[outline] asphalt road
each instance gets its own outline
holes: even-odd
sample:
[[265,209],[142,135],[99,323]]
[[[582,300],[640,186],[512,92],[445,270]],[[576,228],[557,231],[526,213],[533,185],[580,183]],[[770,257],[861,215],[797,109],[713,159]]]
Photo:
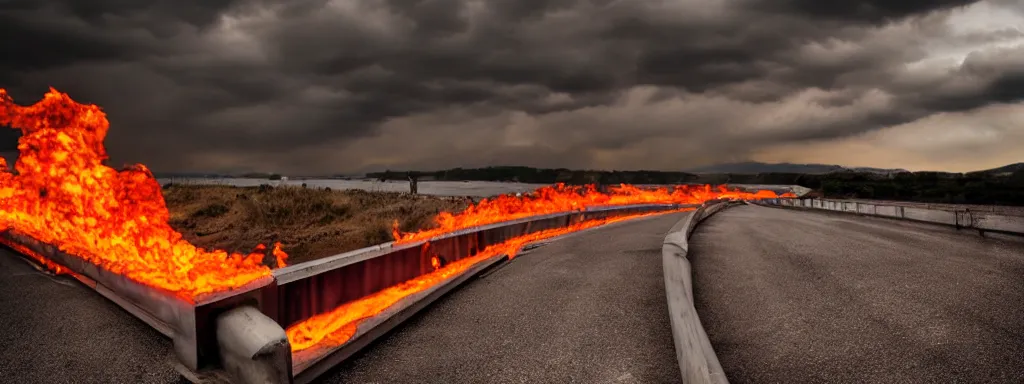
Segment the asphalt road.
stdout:
[[1024,383],[1024,241],[983,238],[971,233],[927,225],[833,213],[799,211],[742,205],[716,214],[699,226],[692,237],[690,250],[695,274],[695,305],[730,382],[783,383],[845,382],[869,383],[940,382]]
[[171,348],[171,342],[139,320],[130,315],[95,292],[69,277],[52,276],[38,271],[6,248],[0,247],[0,356],[0,382],[19,383],[179,383],[180,377],[168,364]]
[[[679,381],[664,293],[660,247],[665,234],[681,217],[680,213],[611,225],[571,235],[522,254],[511,262],[454,291],[352,359],[323,376],[321,383],[398,383],[449,382],[670,383]],[[136,318],[73,279],[39,272],[7,249],[0,247],[0,322],[0,382],[37,383],[186,383],[170,366],[171,342]]]
[[669,383],[680,381],[667,310],[661,262],[661,247],[665,234],[683,215],[673,214],[647,219],[622,223],[577,234],[548,244],[516,258],[506,265],[471,282],[438,301],[425,311],[323,377],[325,383]]

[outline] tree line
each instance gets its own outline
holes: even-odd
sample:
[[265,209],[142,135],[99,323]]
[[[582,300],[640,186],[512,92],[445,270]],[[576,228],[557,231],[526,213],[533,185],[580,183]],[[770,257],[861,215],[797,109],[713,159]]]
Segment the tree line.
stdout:
[[367,174],[367,177],[392,180],[408,180],[411,175],[421,180],[456,181],[500,181],[544,184],[563,183],[572,185],[593,184],[731,184],[755,184],[800,185],[814,190],[817,195],[829,198],[851,198],[960,204],[1024,205],[1024,165],[1010,172],[997,172],[989,171],[966,173],[926,172],[907,172],[889,173],[846,171],[817,174],[784,173],[736,174],[694,174],[683,172],[649,171],[608,171],[553,169],[509,166],[508,167],[458,168],[429,172],[407,171],[387,171]]

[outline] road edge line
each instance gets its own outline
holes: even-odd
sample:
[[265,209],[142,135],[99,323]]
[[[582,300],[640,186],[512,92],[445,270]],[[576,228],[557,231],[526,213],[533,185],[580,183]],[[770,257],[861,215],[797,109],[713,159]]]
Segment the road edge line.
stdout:
[[688,256],[688,239],[698,224],[712,215],[732,205],[732,202],[715,202],[704,204],[696,210],[690,212],[671,229],[664,239],[662,250],[663,268],[666,296],[677,358],[683,382],[690,383],[727,384],[728,380],[696,312],[693,299],[691,266]]

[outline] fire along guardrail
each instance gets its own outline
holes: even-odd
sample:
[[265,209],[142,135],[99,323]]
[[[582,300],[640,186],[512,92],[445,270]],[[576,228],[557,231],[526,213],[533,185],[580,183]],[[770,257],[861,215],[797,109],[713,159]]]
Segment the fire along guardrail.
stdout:
[[956,208],[942,209],[926,207],[903,206],[897,203],[885,204],[870,202],[824,199],[765,199],[756,203],[766,205],[832,211],[898,219],[951,226],[960,229],[977,229],[982,235],[986,232],[1020,235],[1024,235],[1024,217],[1002,214],[995,212],[972,210],[968,208]]
[[173,340],[179,371],[192,382],[216,381],[278,383],[306,383],[345,359],[445,293],[486,268],[506,259],[504,254],[480,262],[457,276],[452,276],[428,289],[403,299],[376,316],[361,320],[354,335],[341,345],[309,348],[293,353],[283,330],[290,326],[353,301],[433,271],[431,259],[434,254],[450,262],[470,257],[487,247],[530,233],[564,227],[591,220],[688,208],[697,205],[659,204],[604,207],[531,217],[448,233],[426,240],[401,244],[387,243],[274,270],[272,275],[233,290],[200,296],[189,302],[165,291],[144,285],[61,251],[55,246],[41,242],[12,230],[0,231],[0,240],[13,248],[36,253],[71,270],[75,277]]

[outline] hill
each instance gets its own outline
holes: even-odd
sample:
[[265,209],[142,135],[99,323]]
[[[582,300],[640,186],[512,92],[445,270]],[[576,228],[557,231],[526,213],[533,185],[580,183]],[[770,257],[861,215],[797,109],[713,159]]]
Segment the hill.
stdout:
[[886,169],[866,167],[846,167],[838,165],[820,164],[772,163],[749,162],[738,162],[705,166],[688,169],[685,171],[700,174],[715,174],[719,173],[732,174],[788,173],[813,174],[823,174],[848,171],[887,174],[902,172],[908,172],[903,169]]
[[695,182],[713,184],[763,184],[800,185],[817,191],[826,198],[849,198],[958,204],[1007,205],[1024,205],[1024,168],[1011,173],[997,173],[975,172],[965,174],[941,172],[904,172],[884,174],[880,173],[848,171],[819,174],[779,173],[742,174],[701,174]]
[[1012,174],[1016,172],[1024,171],[1024,163],[1015,163],[999,167],[986,170],[972,172],[969,174],[982,174],[1003,175],[1007,175]]

